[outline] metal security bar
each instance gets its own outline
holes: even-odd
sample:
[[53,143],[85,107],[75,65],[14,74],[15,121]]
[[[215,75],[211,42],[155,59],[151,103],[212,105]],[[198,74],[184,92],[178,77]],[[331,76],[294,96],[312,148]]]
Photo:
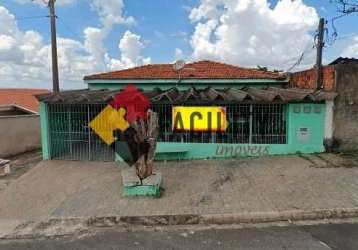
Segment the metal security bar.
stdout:
[[52,159],[77,160],[102,161],[113,161],[115,157],[114,150],[103,142],[91,129],[88,125],[91,120],[107,105],[105,104],[50,104],[48,108],[48,114],[50,141],[50,154]]
[[233,143],[256,144],[285,144],[287,140],[286,125],[286,104],[236,104],[224,105],[227,110],[227,118],[229,122],[229,126],[226,132],[172,132],[172,105],[168,104],[152,104],[152,109],[159,114],[159,122],[160,132],[158,140],[164,142],[203,143]]
[[280,104],[256,104],[252,106],[252,128],[251,143],[256,144],[286,144],[286,105]]
[[[158,141],[165,142],[200,143],[233,143],[256,144],[285,144],[287,140],[286,129],[286,104],[236,104],[224,105],[227,110],[227,118],[229,122],[229,126],[226,132],[172,132],[172,105],[168,104],[155,104],[151,107],[159,116],[159,123],[160,131]],[[115,157],[115,151],[101,140],[97,134],[89,127],[89,122],[104,109],[107,104],[49,104],[48,111],[50,141],[50,154],[52,159],[75,160],[104,161],[114,161]]]

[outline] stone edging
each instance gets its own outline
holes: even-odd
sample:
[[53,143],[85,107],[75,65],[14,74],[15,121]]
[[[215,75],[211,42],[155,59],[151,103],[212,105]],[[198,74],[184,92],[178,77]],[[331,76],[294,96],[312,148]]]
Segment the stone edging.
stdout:
[[201,215],[189,214],[167,215],[135,216],[109,216],[86,218],[53,218],[46,220],[36,222],[30,221],[19,225],[11,232],[6,235],[2,235],[0,231],[0,239],[8,239],[31,238],[61,236],[68,235],[74,233],[87,231],[91,228],[100,227],[126,226],[135,225],[155,226],[176,225],[217,225],[240,224],[255,224],[272,222],[297,221],[331,219],[341,219],[354,218],[358,217],[358,207],[354,208],[315,209],[295,210],[290,210],[270,212],[252,212],[224,214],[207,214]]

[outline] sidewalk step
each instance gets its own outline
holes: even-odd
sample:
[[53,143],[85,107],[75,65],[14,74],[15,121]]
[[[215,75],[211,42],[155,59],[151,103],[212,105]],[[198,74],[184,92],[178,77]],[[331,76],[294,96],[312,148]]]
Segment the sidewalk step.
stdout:
[[354,167],[358,167],[358,162],[352,159],[346,158],[343,157],[337,154],[329,153],[327,154],[320,154],[319,156],[327,162],[329,162],[333,165],[337,167],[344,167],[349,168]]
[[310,167],[325,168],[330,167],[334,167],[334,166],[324,159],[319,156],[315,154],[302,154],[304,155],[299,155],[303,158],[311,163],[313,165]]

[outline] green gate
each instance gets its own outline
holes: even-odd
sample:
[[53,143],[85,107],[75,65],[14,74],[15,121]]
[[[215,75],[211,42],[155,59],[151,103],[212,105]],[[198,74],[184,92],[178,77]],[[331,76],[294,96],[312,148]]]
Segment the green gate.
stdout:
[[108,104],[49,104],[48,108],[50,153],[51,159],[72,160],[105,161],[115,161],[115,153],[113,149],[103,142],[93,130],[89,126],[89,122]]

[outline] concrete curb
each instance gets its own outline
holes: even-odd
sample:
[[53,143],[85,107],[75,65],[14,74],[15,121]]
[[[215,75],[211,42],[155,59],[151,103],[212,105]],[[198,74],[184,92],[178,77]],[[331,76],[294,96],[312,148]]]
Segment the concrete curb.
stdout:
[[334,209],[317,209],[295,210],[289,210],[273,212],[254,212],[231,214],[215,214],[201,215],[201,223],[206,224],[217,224],[222,225],[226,224],[265,223],[271,222],[294,221],[314,220],[331,219],[341,219],[354,218],[358,217],[358,208],[336,208]]
[[266,212],[254,212],[222,214],[209,214],[199,215],[191,214],[155,216],[126,216],[118,217],[117,220],[126,224],[145,225],[191,225],[200,224],[207,225],[214,224],[218,225],[233,224],[250,224],[274,222],[291,221],[317,220],[328,219],[341,219],[354,218],[358,217],[358,207],[356,208],[346,208],[324,209],[289,210]]
[[189,214],[181,214],[177,215],[169,215],[147,216],[123,216],[118,219],[123,223],[135,225],[144,225],[148,226],[163,225],[190,225],[201,224],[201,215]]
[[200,215],[190,214],[168,215],[140,216],[109,216],[86,218],[50,218],[50,219],[36,222],[30,221],[19,225],[11,231],[6,232],[6,234],[0,232],[0,239],[12,239],[48,237],[52,237],[68,235],[76,233],[87,232],[90,228],[122,226],[138,225],[147,226],[189,225],[218,225],[241,224],[254,224],[274,222],[315,220],[330,219],[345,219],[358,217],[358,207],[354,208],[315,209],[295,210],[290,210],[270,212],[252,212],[224,214],[210,214]]

